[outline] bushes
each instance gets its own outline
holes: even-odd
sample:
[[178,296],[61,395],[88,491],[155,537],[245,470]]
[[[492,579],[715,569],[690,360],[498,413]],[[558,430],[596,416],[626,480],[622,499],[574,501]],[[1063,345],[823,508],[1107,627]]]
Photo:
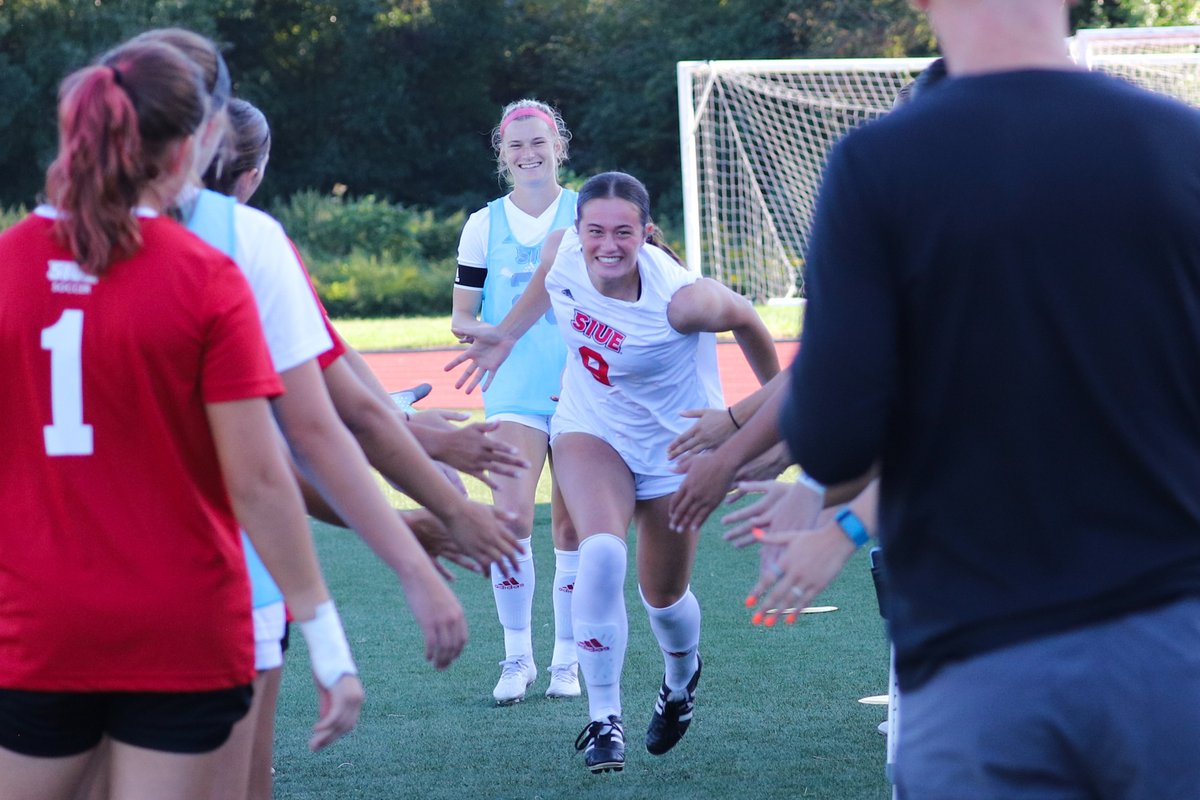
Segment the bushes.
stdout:
[[[462,211],[437,219],[431,211],[413,210],[369,196],[353,200],[306,191],[271,209],[300,249],[323,303],[332,317],[440,316],[450,314],[458,239],[466,217]],[[28,213],[24,207],[0,208],[0,231],[12,226]]]
[[26,216],[28,212],[23,206],[18,206],[13,208],[6,208],[0,207],[0,231],[4,230],[18,222]]
[[351,199],[308,191],[297,194],[271,210],[300,247],[323,303],[332,317],[365,317],[448,314],[450,310],[458,240],[465,217],[461,211],[439,220],[429,211],[412,210],[369,196]]
[[[322,301],[332,317],[444,316],[450,314],[457,259],[457,245],[466,214],[461,211],[439,218],[432,211],[411,209],[370,196],[352,199],[305,190],[271,209],[300,249]],[[0,209],[0,231],[26,216],[25,208]],[[671,246],[682,255],[682,243],[673,235],[682,225],[666,225]]]

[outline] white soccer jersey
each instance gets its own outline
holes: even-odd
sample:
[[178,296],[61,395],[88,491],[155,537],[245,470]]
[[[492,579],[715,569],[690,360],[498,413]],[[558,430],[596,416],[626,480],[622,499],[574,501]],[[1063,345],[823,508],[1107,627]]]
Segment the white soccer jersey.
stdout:
[[567,432],[585,432],[601,438],[615,448],[635,475],[673,475],[666,449],[671,441],[694,423],[680,416],[682,410],[709,407],[712,399],[702,376],[698,353],[700,334],[683,334],[670,327],[666,309],[675,292],[701,278],[682,267],[657,247],[646,245],[637,257],[641,280],[641,297],[631,302],[606,297],[593,287],[584,265],[581,244],[574,229],[566,231],[545,282],[568,352],[561,399],[551,423],[551,437]]
[[236,241],[234,259],[251,285],[263,324],[264,332],[276,371],[282,373],[329,350],[332,345],[306,276],[280,224],[270,216],[253,208],[238,204],[234,210]]

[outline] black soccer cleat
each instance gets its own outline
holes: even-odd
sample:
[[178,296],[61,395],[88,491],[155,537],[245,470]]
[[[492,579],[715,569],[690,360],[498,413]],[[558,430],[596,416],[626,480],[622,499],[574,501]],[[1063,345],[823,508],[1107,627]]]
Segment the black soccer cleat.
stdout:
[[604,721],[591,721],[578,736],[575,745],[576,751],[584,751],[585,765],[594,774],[611,771],[616,772],[622,771],[625,763],[624,748],[624,737],[621,716],[611,715]]
[[670,751],[683,737],[692,721],[695,701],[695,692],[701,673],[702,661],[697,654],[698,665],[696,670],[686,687],[684,699],[668,700],[671,691],[664,682],[660,689],[651,721],[646,734],[646,748],[652,755],[662,755]]

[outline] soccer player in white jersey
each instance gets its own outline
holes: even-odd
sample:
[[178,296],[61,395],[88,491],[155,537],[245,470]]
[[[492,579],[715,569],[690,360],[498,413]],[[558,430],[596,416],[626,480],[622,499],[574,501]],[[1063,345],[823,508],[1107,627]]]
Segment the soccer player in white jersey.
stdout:
[[[558,185],[558,165],[566,158],[569,134],[558,112],[537,100],[525,99],[508,104],[491,136],[501,174],[512,184],[513,190],[470,216],[461,235],[453,300],[452,328],[462,341],[471,341],[480,326],[498,324],[529,285],[550,231],[568,226],[574,220],[576,193]],[[524,548],[517,571],[508,577],[492,569],[493,592],[499,620],[504,630],[505,657],[492,697],[503,706],[521,701],[537,676],[531,631],[535,575],[531,538],[537,485],[549,452],[550,419],[554,412],[566,353],[551,312],[545,313],[516,344],[510,357],[514,367],[483,392],[486,420],[499,426],[492,435],[513,446],[528,463],[537,467],[514,477],[494,477],[493,503],[516,514],[512,529]],[[578,540],[562,501],[552,464],[551,534],[555,555],[553,604],[555,636],[547,697],[580,696],[571,620],[571,601],[578,561]]]
[[447,367],[470,362],[458,382],[469,389],[488,384],[518,337],[552,305],[569,353],[560,402],[552,421],[551,433],[564,500],[581,539],[572,614],[579,663],[588,689],[589,722],[575,742],[591,772],[622,770],[625,761],[620,682],[628,634],[623,588],[627,565],[626,534],[631,521],[637,522],[637,570],[641,597],[664,658],[665,674],[645,741],[649,753],[662,756],[676,744],[690,725],[701,664],[699,653],[700,608],[689,582],[699,532],[675,533],[668,527],[667,504],[683,477],[672,470],[667,446],[689,423],[679,412],[716,403],[697,364],[704,332],[732,331],[761,383],[778,373],[778,361],[770,334],[749,302],[719,283],[686,270],[661,247],[647,242],[654,233],[646,188],[625,173],[604,173],[588,180],[580,192],[575,226],[550,236],[531,286],[497,328],[477,331],[475,343]]

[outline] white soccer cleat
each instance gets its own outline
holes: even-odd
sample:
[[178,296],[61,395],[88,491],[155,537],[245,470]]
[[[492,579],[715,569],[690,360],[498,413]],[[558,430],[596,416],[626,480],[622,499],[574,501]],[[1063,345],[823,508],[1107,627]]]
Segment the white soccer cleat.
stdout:
[[422,383],[404,390],[392,391],[389,394],[396,406],[407,415],[415,414],[414,404],[429,394],[432,388],[430,384],[426,383]]
[[545,695],[549,698],[571,698],[581,696],[581,691],[577,672],[578,668],[577,661],[569,664],[550,665],[550,683]]
[[537,668],[530,658],[523,656],[499,662],[502,672],[499,680],[493,692],[493,697],[498,705],[509,705],[519,702],[524,699],[528,688],[537,678]]

